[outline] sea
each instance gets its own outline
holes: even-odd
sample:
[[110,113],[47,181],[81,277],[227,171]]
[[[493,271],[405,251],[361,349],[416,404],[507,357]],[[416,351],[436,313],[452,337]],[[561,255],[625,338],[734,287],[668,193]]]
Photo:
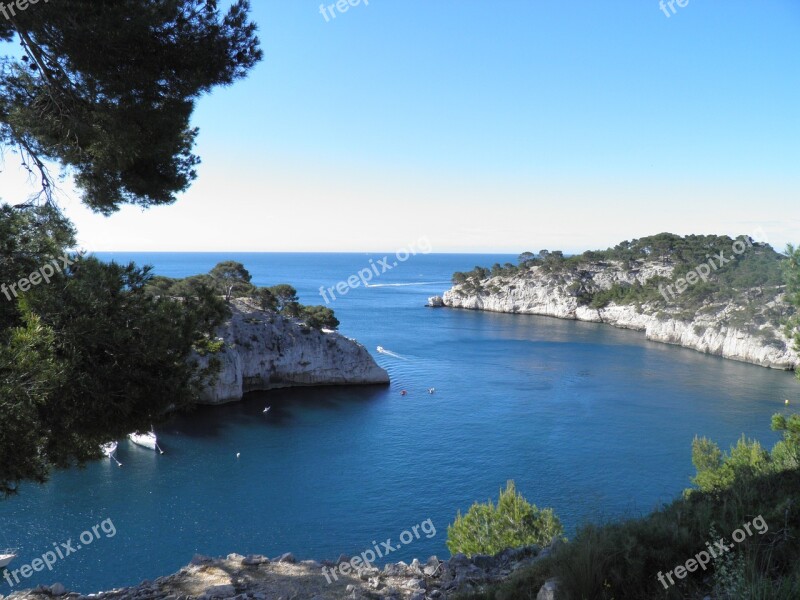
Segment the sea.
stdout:
[[727,448],[743,434],[770,446],[779,439],[769,428],[771,414],[784,411],[784,399],[797,399],[800,386],[790,373],[722,359],[683,348],[647,341],[642,333],[602,325],[543,317],[426,307],[427,298],[447,290],[453,272],[517,260],[505,255],[421,254],[398,257],[390,253],[119,253],[97,253],[101,260],[153,265],[156,274],[179,277],[208,272],[218,262],[231,259],[244,263],[257,285],[292,284],[305,304],[326,304],[320,292],[369,268],[374,275],[368,287],[360,284],[329,300],[341,324],[340,332],[361,342],[392,378],[389,386],[296,388],[249,394],[243,401],[221,406],[199,407],[156,428],[163,455],[119,439],[118,466],[110,459],[55,473],[47,484],[23,484],[18,496],[0,503],[0,545],[21,548],[12,569],[33,564],[30,577],[0,578],[0,594],[57,581],[82,594],[129,585],[175,572],[197,554],[215,556],[258,553],[273,557],[291,551],[297,559],[333,560],[379,547],[387,553],[377,563],[447,555],[447,529],[458,512],[495,497],[510,479],[531,503],[554,509],[570,538],[582,524],[643,515],[680,495],[692,482],[691,444],[695,436],[707,436]]

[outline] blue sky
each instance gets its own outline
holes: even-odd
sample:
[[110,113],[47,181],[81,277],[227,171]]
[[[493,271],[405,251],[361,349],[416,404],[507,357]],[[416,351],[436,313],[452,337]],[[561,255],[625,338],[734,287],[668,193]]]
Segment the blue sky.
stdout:
[[[786,0],[760,2],[693,0],[667,18],[656,0],[577,2],[442,0],[371,0],[325,21],[318,1],[253,0],[266,58],[246,80],[201,99],[194,120],[201,130],[197,151],[203,159],[197,183],[174,206],[145,211],[127,208],[109,219],[91,214],[66,195],[67,214],[76,222],[83,245],[91,250],[362,251],[395,249],[427,236],[436,252],[501,251],[603,248],[623,240],[659,232],[741,234],[761,230],[775,247],[800,238],[800,1]],[[2,173],[3,194],[19,185],[11,173]]]

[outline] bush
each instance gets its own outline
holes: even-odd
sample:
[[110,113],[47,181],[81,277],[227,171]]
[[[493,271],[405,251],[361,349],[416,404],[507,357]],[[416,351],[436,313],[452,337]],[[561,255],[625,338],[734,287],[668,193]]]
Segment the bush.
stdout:
[[463,553],[469,556],[477,554],[495,554],[507,548],[531,545],[547,546],[555,538],[563,536],[563,527],[551,509],[540,509],[526,501],[522,495],[517,493],[513,481],[508,481],[505,490],[500,490],[497,506],[490,500],[484,504],[475,503],[465,515],[458,514],[454,523],[448,527],[447,547],[452,554]]

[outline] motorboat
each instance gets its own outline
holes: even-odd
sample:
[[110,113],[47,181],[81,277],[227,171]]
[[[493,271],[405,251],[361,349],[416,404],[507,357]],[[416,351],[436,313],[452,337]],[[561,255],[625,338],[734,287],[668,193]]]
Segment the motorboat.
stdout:
[[9,565],[17,556],[18,549],[6,549],[4,550],[0,550],[0,568],[3,568]]

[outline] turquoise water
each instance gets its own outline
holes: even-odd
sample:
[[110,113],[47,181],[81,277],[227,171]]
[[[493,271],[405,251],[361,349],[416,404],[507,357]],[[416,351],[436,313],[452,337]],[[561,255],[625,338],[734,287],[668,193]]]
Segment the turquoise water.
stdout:
[[[164,456],[121,442],[118,454],[122,469],[105,460],[80,470],[57,473],[46,486],[25,485],[20,496],[0,504],[0,544],[22,547],[18,568],[70,538],[76,547],[80,533],[110,518],[117,534],[100,536],[16,588],[57,581],[86,593],[169,574],[190,561],[193,554],[262,553],[272,556],[290,550],[299,558],[334,559],[341,553],[360,553],[389,538],[396,545],[401,532],[430,519],[437,535],[417,537],[387,557],[392,561],[446,554],[446,527],[457,511],[492,496],[510,478],[530,501],[554,508],[570,532],[585,520],[643,513],[679,494],[691,476],[690,443],[697,433],[729,445],[743,432],[770,445],[778,438],[769,429],[769,416],[800,391],[792,375],[646,341],[642,334],[598,325],[539,317],[424,308],[427,297],[444,290],[453,271],[515,259],[504,256],[430,255],[412,257],[373,281],[379,287],[357,288],[333,303],[344,334],[361,340],[393,378],[390,387],[296,389],[254,394],[242,402],[220,407],[202,407],[158,429]],[[232,257],[248,266],[257,284],[293,283],[306,303],[323,303],[317,288],[332,286],[380,257],[361,254],[105,254],[100,257],[155,264],[157,273],[174,277],[208,271],[218,261]],[[373,352],[379,344],[398,356]],[[0,579],[0,595],[12,590]]]

